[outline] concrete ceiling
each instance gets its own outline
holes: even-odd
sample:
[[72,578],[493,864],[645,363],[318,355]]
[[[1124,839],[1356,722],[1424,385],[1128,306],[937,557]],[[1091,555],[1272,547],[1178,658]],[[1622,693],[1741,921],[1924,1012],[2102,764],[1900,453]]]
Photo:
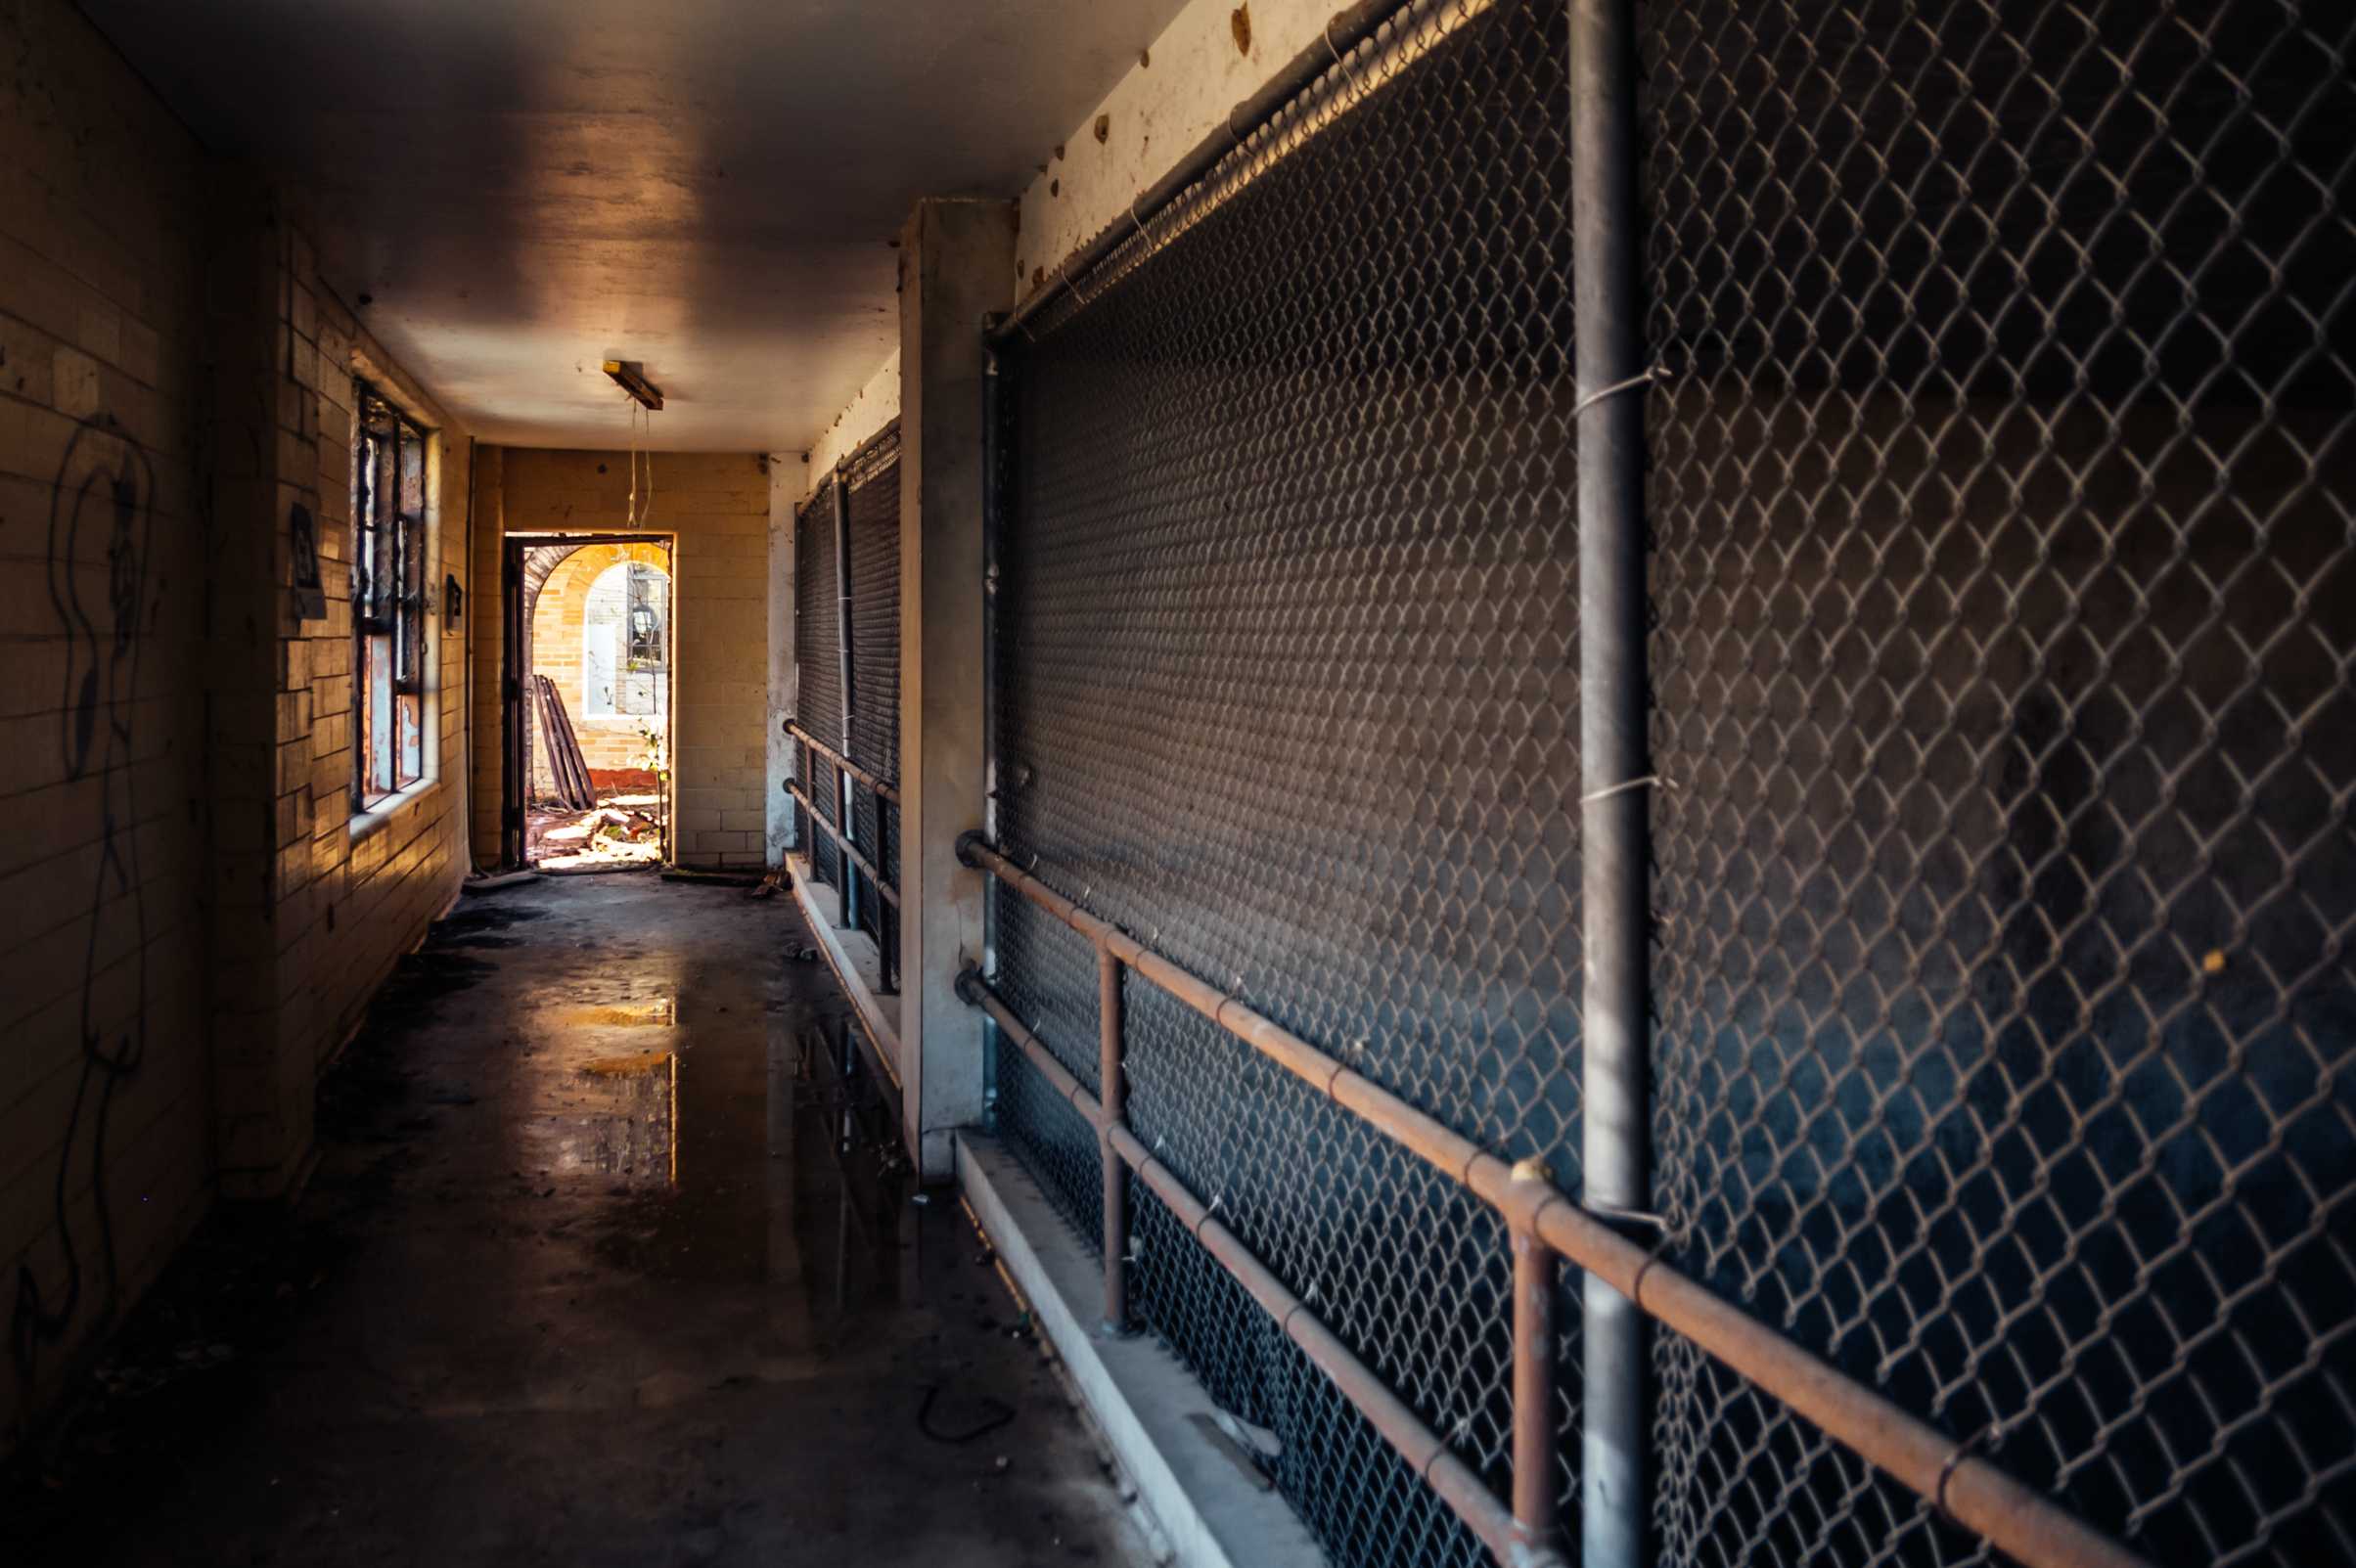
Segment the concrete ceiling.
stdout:
[[486,442],[610,448],[627,443],[626,406],[599,366],[605,357],[641,360],[668,400],[653,441],[666,450],[805,450],[897,344],[894,255],[886,244],[919,195],[1017,196],[1045,154],[1090,112],[1178,10],[1183,0],[81,0],[84,9],[211,149],[294,176],[316,203],[321,271],[389,351]]

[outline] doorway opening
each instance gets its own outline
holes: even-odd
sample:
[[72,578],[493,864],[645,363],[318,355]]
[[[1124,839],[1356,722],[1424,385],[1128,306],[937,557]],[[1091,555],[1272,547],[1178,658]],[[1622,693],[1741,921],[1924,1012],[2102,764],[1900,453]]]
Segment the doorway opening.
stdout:
[[665,534],[604,534],[589,536],[512,536],[506,541],[505,585],[509,658],[505,683],[504,852],[508,864],[563,874],[659,868],[673,858],[672,719],[675,692],[673,539]]

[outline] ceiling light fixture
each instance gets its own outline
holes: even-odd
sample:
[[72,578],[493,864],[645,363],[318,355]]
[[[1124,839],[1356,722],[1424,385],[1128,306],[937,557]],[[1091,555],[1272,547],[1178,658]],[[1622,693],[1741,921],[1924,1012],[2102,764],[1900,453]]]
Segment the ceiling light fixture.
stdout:
[[652,412],[663,409],[663,394],[644,375],[642,362],[607,360],[603,362],[603,371],[640,404]]

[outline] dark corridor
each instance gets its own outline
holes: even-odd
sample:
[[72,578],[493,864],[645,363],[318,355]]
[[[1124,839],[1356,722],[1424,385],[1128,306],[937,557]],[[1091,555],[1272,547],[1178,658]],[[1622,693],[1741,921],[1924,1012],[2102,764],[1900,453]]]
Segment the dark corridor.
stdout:
[[29,1526],[30,1563],[136,1564],[1112,1563],[1146,1559],[1089,1434],[954,1194],[913,1195],[889,1112],[841,1045],[841,1003],[822,965],[793,959],[807,936],[784,902],[645,877],[554,878],[472,898],[411,958],[324,1089],[321,1165],[290,1225],[268,1234],[209,1230],[150,1298],[0,1512]]

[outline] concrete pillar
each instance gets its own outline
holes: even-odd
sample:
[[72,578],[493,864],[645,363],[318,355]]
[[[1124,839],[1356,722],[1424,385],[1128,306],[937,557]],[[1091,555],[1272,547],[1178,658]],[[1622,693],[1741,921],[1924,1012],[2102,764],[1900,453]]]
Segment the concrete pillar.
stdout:
[[926,1180],[947,1180],[954,1174],[949,1130],[977,1121],[985,1109],[980,1019],[953,994],[956,975],[981,959],[983,878],[956,862],[958,834],[981,826],[984,791],[982,317],[1010,306],[1016,223],[1012,202],[928,199],[918,203],[901,234],[901,576],[902,999],[899,1034],[905,1130]]

